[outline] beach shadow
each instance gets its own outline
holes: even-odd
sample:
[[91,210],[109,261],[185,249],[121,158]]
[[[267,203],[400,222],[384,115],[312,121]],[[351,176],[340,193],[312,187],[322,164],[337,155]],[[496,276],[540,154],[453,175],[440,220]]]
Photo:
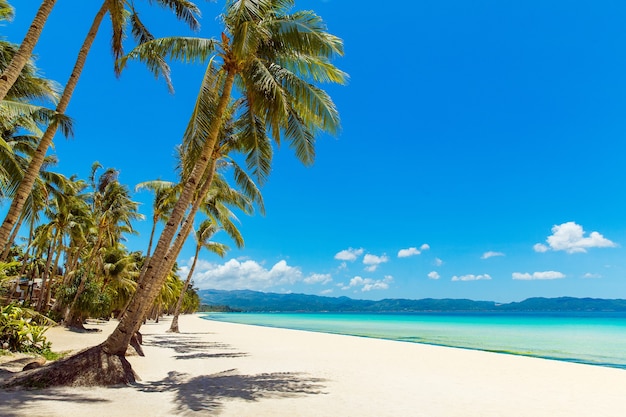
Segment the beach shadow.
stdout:
[[199,353],[184,355],[177,355],[172,357],[177,360],[198,359],[209,359],[232,358],[237,358],[250,356],[246,353],[240,352],[233,352],[231,353]]
[[173,349],[176,353],[183,354],[198,352],[204,352],[211,349],[231,350],[233,348],[229,345],[217,342],[209,342],[202,340],[201,333],[190,334],[176,333],[168,333],[170,334],[148,335],[144,336],[144,339],[142,345],[145,346],[164,347]]
[[57,401],[85,404],[107,403],[111,401],[103,398],[93,397],[86,394],[74,392],[71,393],[66,391],[55,389],[46,389],[42,390],[0,390],[0,415],[4,417],[11,417],[24,416],[27,412],[31,415],[35,416],[45,408],[45,402],[50,401],[59,402]]
[[239,400],[255,402],[265,399],[276,398],[293,398],[298,396],[327,394],[324,390],[324,379],[311,377],[301,373],[285,372],[266,373],[254,375],[240,375],[233,369],[215,374],[200,376],[188,379],[186,374],[171,371],[165,379],[142,386],[140,390],[146,392],[158,392],[171,391],[175,392],[174,405],[178,413],[184,413],[188,411],[201,411],[213,413],[219,413],[225,402],[233,400]]

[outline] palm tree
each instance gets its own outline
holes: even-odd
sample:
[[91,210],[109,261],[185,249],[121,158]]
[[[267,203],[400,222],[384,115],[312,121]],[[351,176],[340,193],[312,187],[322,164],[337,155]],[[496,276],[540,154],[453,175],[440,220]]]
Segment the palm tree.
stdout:
[[[229,0],[222,18],[225,28],[220,40],[213,39],[167,38],[147,42],[132,50],[128,57],[142,60],[158,75],[163,74],[153,56],[167,56],[190,60],[203,60],[215,52],[206,72],[203,88],[215,93],[206,95],[206,100],[213,102],[205,107],[215,109],[186,132],[198,135],[204,142],[197,164],[185,182],[179,199],[160,237],[152,257],[142,271],[142,283],[116,330],[109,337],[102,347],[105,353],[116,355],[123,355],[133,335],[139,328],[152,300],[156,297],[164,279],[164,267],[176,253],[168,253],[173,238],[196,191],[202,177],[207,171],[235,85],[239,88],[245,104],[245,113],[252,127],[249,135],[255,135],[260,130],[269,131],[278,143],[283,135],[290,141],[299,157],[310,163],[314,157],[314,134],[321,130],[335,132],[339,126],[338,114],[329,96],[312,83],[325,81],[343,83],[346,75],[330,63],[330,58],[343,53],[341,40],[327,32],[322,20],[310,10],[287,14],[294,1]],[[213,74],[213,65],[220,66]]]
[[[243,247],[243,239],[239,231],[234,225],[230,219],[235,216],[224,206],[220,200],[219,190],[205,205],[205,211],[211,213],[210,217],[201,222],[194,236],[196,241],[196,247],[191,267],[178,300],[169,331],[179,333],[178,321],[178,317],[180,313],[187,289],[189,287],[200,251],[204,248],[223,257],[228,249],[225,245],[209,240],[221,229],[218,225],[218,223],[226,225],[223,229],[227,231],[238,247]],[[236,193],[243,198],[234,201],[240,202],[237,207],[245,211],[247,207],[250,203],[248,199]],[[230,198],[229,192],[223,197]],[[228,187],[228,191],[234,191]]]
[[[41,5],[31,25],[22,42],[18,51],[14,56],[9,65],[5,68],[0,76],[0,101],[5,98],[9,90],[14,84],[21,72],[23,68],[31,58],[34,48],[38,41],[46,21],[57,0],[43,0]],[[11,9],[7,2],[3,0],[0,4],[0,15],[6,16],[5,11]]]
[[[104,16],[109,13],[112,24],[112,50],[115,60],[115,71],[118,76],[121,70],[117,63],[117,59],[123,55],[122,42],[125,36],[125,28],[128,23],[131,25],[132,33],[139,44],[154,38],[141,21],[134,7],[134,3],[127,0],[105,0],[96,15],[80,50],[74,67],[56,108],[56,114],[64,114],[68,106],[85,64],[87,56],[90,50]],[[31,190],[38,172],[43,162],[43,158],[52,142],[58,126],[58,121],[53,120],[44,133],[41,139],[36,153],[33,157],[16,192],[8,212],[0,229],[0,250],[7,245],[9,235],[18,218],[24,203]],[[189,0],[149,0],[150,4],[155,3],[173,11],[179,19],[184,20],[194,31],[200,27],[196,17],[200,10]]]

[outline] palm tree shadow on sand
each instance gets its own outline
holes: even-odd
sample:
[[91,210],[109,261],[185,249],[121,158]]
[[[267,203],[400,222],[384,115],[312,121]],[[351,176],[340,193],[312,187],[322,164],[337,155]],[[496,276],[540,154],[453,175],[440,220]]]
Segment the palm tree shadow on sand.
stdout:
[[254,375],[240,375],[236,370],[232,369],[218,373],[194,377],[186,380],[186,374],[179,373],[174,371],[169,373],[167,377],[161,381],[144,385],[139,389],[145,392],[154,392],[175,391],[175,406],[177,412],[194,411],[208,411],[214,413],[219,412],[226,401],[239,400],[254,402],[265,399],[288,398],[293,398],[301,396],[326,394],[324,390],[324,379],[310,377],[304,374],[288,372],[266,373]]
[[143,342],[143,346],[167,347],[174,350],[178,355],[174,356],[175,360],[196,359],[229,358],[245,357],[249,354],[242,352],[238,352],[230,345],[218,342],[207,342],[196,336],[203,333],[175,333],[177,334],[155,335],[151,335],[146,337]]
[[5,390],[0,391],[0,415],[4,417],[24,416],[26,414],[34,416],[39,415],[45,409],[47,401],[59,402],[59,401],[77,404],[92,404],[109,403],[110,399],[100,398],[82,392],[78,393],[67,392],[62,389],[53,388],[44,390],[23,390],[19,391]]
[[[169,372],[167,377],[160,381],[142,384],[137,387],[142,392],[175,392],[174,406],[177,414],[189,411],[208,411],[214,413],[219,412],[225,402],[233,400],[256,401],[271,398],[291,398],[299,396],[324,394],[324,379],[315,378],[299,373],[281,372],[252,375],[241,375],[234,369],[214,374],[198,376],[191,378],[186,374],[174,371]],[[237,351],[230,345],[218,342],[206,342],[196,333],[180,333],[178,334],[152,335],[144,338],[144,346],[157,346],[171,348],[179,355],[174,357],[178,360],[193,359],[226,358],[246,357],[247,353]]]

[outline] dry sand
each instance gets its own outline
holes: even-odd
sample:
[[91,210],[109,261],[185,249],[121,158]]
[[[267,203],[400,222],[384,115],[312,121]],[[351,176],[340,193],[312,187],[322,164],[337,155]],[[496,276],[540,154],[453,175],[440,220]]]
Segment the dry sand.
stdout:
[[[493,353],[372,339],[206,321],[197,316],[182,316],[180,324],[181,334],[166,334],[170,319],[142,326],[146,356],[128,358],[141,379],[136,385],[108,388],[59,388],[36,391],[0,391],[0,415],[6,417],[193,416],[254,417],[307,416],[334,417],[338,416],[511,417],[577,417],[623,417],[626,413],[626,370],[615,369]],[[101,333],[77,334],[58,327],[47,333],[55,351],[79,349],[97,344],[112,330],[116,323],[90,324],[101,329]]]

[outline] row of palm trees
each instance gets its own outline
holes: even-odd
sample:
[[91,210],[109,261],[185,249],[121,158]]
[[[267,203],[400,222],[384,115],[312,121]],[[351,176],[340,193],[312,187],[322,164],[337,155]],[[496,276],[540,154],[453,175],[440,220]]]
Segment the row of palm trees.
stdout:
[[[96,180],[97,165],[88,183],[89,197],[85,201],[92,215],[89,239],[73,238],[66,216],[80,216],[80,211],[53,209],[47,218],[58,216],[58,224],[50,228],[51,242],[60,242],[61,252],[48,248],[51,272],[58,259],[65,259],[64,284],[72,283],[67,298],[69,323],[83,319],[81,302],[92,288],[115,288],[118,293],[127,292],[125,271],[135,270],[137,276],[128,275],[136,285],[132,296],[120,298],[116,307],[120,309],[119,325],[103,344],[70,358],[60,365],[79,374],[82,369],[107,363],[106,372],[95,373],[93,383],[131,382],[135,377],[123,355],[145,319],[158,313],[163,304],[159,301],[168,285],[182,247],[194,228],[197,242],[194,260],[204,247],[222,256],[227,248],[210,240],[219,229],[224,230],[238,246],[243,244],[232,208],[249,215],[256,208],[263,212],[263,202],[258,187],[266,181],[271,169],[273,145],[287,141],[298,159],[308,165],[314,161],[316,136],[322,132],[335,133],[339,126],[338,112],[328,94],[319,87],[320,83],[343,83],[347,76],[332,64],[332,59],[343,54],[342,41],[328,32],[321,18],[311,11],[292,11],[294,0],[227,0],[221,19],[223,31],[217,38],[177,37],[155,39],[138,19],[134,3],[126,0],[105,0],[86,38],[71,75],[38,141],[18,184],[11,193],[11,206],[0,231],[0,248],[5,247],[15,229],[44,166],[46,152],[57,129],[62,126],[68,134],[72,125],[64,113],[100,24],[107,14],[111,20],[116,73],[121,72],[129,60],[140,60],[152,72],[169,82],[169,60],[205,63],[206,70],[178,151],[178,183],[152,181],[138,185],[138,189],[151,189],[155,192],[153,223],[165,220],[158,239],[153,240],[158,227],[154,226],[146,256],[128,255],[120,245],[122,234],[131,232],[138,215],[126,188],[118,183],[115,170],[107,170]],[[169,8],[192,28],[197,28],[197,7],[188,0],[156,0],[148,2]],[[128,24],[138,44],[129,54],[123,55],[121,39]],[[184,289],[191,280],[194,264],[178,296],[175,309],[184,304]],[[55,383],[54,370],[42,370],[48,383]],[[84,189],[65,190],[69,198],[79,198]],[[122,202],[125,208],[123,212],[110,209],[112,200]],[[70,373],[63,371],[65,380],[56,383],[69,383]],[[62,238],[56,235],[57,230],[67,230]]]

